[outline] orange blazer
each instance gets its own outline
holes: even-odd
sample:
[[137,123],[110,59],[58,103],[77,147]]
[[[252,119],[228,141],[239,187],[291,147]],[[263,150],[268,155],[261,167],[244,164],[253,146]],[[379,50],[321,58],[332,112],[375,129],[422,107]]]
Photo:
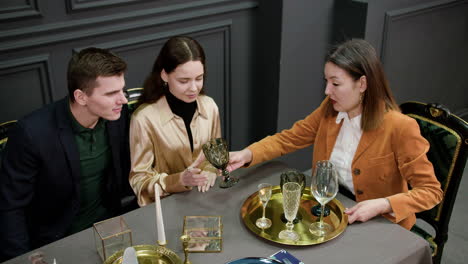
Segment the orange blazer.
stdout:
[[[357,202],[372,199],[385,197],[389,200],[394,214],[386,214],[385,217],[407,229],[411,229],[416,221],[415,213],[431,209],[442,200],[443,194],[431,163],[427,158],[426,154],[429,148],[429,143],[421,136],[418,124],[415,120],[397,111],[390,111],[385,114],[382,124],[375,130],[363,132],[352,163],[353,184]],[[319,108],[302,120],[298,121],[290,128],[253,144],[248,147],[253,153],[252,165],[307,147],[314,144],[312,164],[319,160],[328,160],[331,155],[334,145],[342,124],[336,124],[336,116],[325,118],[325,99]],[[411,190],[407,189],[410,184]]]

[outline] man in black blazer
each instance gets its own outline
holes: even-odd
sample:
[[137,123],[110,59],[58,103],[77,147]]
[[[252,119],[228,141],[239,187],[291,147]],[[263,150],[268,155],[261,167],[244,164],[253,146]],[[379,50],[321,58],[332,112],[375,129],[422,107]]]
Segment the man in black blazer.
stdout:
[[68,97],[37,110],[18,121],[16,127],[11,130],[2,161],[0,176],[0,261],[11,258],[89,227],[95,222],[120,214],[122,194],[130,189],[128,179],[130,160],[128,134],[128,125],[127,100],[124,94],[126,62],[108,51],[95,48],[89,48],[73,55],[68,66]]

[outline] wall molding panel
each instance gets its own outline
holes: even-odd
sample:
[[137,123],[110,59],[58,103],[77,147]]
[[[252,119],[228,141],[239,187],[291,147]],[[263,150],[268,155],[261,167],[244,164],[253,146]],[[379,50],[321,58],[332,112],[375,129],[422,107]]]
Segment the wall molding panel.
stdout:
[[89,9],[104,7],[108,7],[117,5],[130,4],[146,1],[152,1],[150,0],[66,0],[67,8],[68,12],[79,11]]
[[468,0],[442,0],[418,5],[400,9],[392,10],[385,12],[384,29],[382,33],[381,54],[381,60],[384,64],[385,60],[385,55],[389,37],[389,29],[393,23],[399,20],[402,20],[417,16],[426,15],[432,12],[441,11],[439,10],[451,8],[461,5],[468,4]]
[[2,6],[0,9],[0,21],[14,19],[18,19],[23,18],[40,16],[41,14],[38,5],[37,0],[26,0],[26,4],[24,0],[22,1],[15,1],[18,3],[8,5],[6,6]]
[[[182,21],[196,19],[204,17],[226,13],[239,11],[256,7],[258,3],[254,1],[235,3],[224,0],[199,1],[194,4],[182,4],[145,10],[141,10],[120,14],[85,19],[69,22],[65,22],[31,27],[13,30],[7,30],[0,34],[0,40],[5,39],[15,41],[5,41],[0,44],[0,51],[23,49],[60,42],[92,37],[107,34],[134,30]],[[229,4],[173,14],[174,12],[196,7],[205,7],[222,2],[227,2]],[[39,37],[32,37],[33,33],[35,35],[40,34]],[[168,15],[164,14],[171,13]]]
[[[153,34],[143,35],[132,38],[107,42],[93,45],[96,47],[106,49],[118,49],[127,47],[127,48],[144,43],[158,41],[158,40],[162,41],[172,36],[179,35],[185,35],[189,34],[194,35],[205,35],[214,32],[224,32],[229,31],[232,24],[232,20],[223,20],[215,23],[203,24],[191,27],[186,27],[164,32],[160,32]],[[74,52],[78,52],[87,47],[78,47],[73,49]]]
[[[263,54],[275,53],[275,58],[279,58],[279,45],[269,46],[270,34],[280,34],[281,2],[266,0],[4,0],[0,0],[0,17],[2,9],[27,3],[41,10],[42,18],[31,20],[13,20],[3,24],[0,33],[0,87],[4,95],[0,101],[2,118],[6,120],[19,118],[42,106],[67,95],[67,66],[72,55],[85,48],[93,46],[110,50],[114,52],[127,62],[128,67],[125,78],[127,87],[141,87],[151,70],[156,56],[167,39],[176,35],[187,35],[193,37],[203,46],[207,59],[207,72],[205,83],[207,93],[218,105],[221,121],[222,134],[234,150],[251,143],[252,130],[261,135],[265,129],[260,123],[254,123],[250,111],[263,105],[250,99],[257,85],[259,66],[265,63]],[[235,105],[241,105],[241,109],[234,110]],[[260,23],[261,18],[267,22]],[[274,15],[269,13],[274,9]],[[271,20],[275,21],[273,26]]]
[[29,72],[38,76],[40,89],[39,93],[43,96],[41,101],[43,105],[47,104],[53,101],[54,95],[51,79],[50,69],[49,64],[49,54],[45,54],[41,55],[35,56],[12,60],[2,61],[0,64],[0,78],[4,78],[10,75],[17,74],[21,72]]

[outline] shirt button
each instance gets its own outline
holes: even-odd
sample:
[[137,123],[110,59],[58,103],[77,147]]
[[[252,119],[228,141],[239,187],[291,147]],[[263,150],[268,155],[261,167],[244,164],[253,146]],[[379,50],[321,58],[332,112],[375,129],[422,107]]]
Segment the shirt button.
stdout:
[[364,192],[362,190],[358,189],[357,191],[356,189],[356,193],[359,195],[362,195]]
[[360,175],[360,169],[355,168],[353,171],[353,174],[358,175]]

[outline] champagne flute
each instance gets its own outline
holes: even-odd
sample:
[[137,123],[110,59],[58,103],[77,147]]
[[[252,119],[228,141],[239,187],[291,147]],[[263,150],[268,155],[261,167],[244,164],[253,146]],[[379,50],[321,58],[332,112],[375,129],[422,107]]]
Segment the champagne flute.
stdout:
[[[301,172],[295,169],[289,169],[280,174],[280,186],[282,191],[282,186],[287,182],[296,182],[300,184],[301,186],[301,198],[304,191],[306,183],[306,176]],[[302,220],[302,216],[299,212],[293,221],[293,224],[297,224],[298,222]],[[287,218],[286,220],[285,216],[283,212],[280,217],[283,223],[287,223]]]
[[279,234],[279,238],[281,239],[295,241],[299,240],[299,234],[291,229],[293,229],[294,225],[292,222],[295,218],[299,207],[301,195],[301,191],[302,187],[298,183],[294,182],[288,182],[283,185],[282,196],[283,194],[283,207],[285,216],[288,221],[286,225],[286,230],[282,230]]
[[329,161],[318,161],[315,169],[311,179],[311,193],[320,204],[321,206],[320,220],[311,224],[309,230],[313,235],[320,236],[324,236],[328,234],[333,231],[333,227],[327,223],[323,222],[324,213],[325,209],[325,205],[335,197],[338,191],[338,177],[337,172],[333,164]]
[[272,193],[272,185],[268,183],[262,183],[258,185],[258,195],[260,200],[262,204],[263,210],[262,217],[256,220],[256,226],[262,229],[266,229],[270,227],[271,227],[272,223],[271,220],[265,217],[265,210],[269,200],[270,200]]

